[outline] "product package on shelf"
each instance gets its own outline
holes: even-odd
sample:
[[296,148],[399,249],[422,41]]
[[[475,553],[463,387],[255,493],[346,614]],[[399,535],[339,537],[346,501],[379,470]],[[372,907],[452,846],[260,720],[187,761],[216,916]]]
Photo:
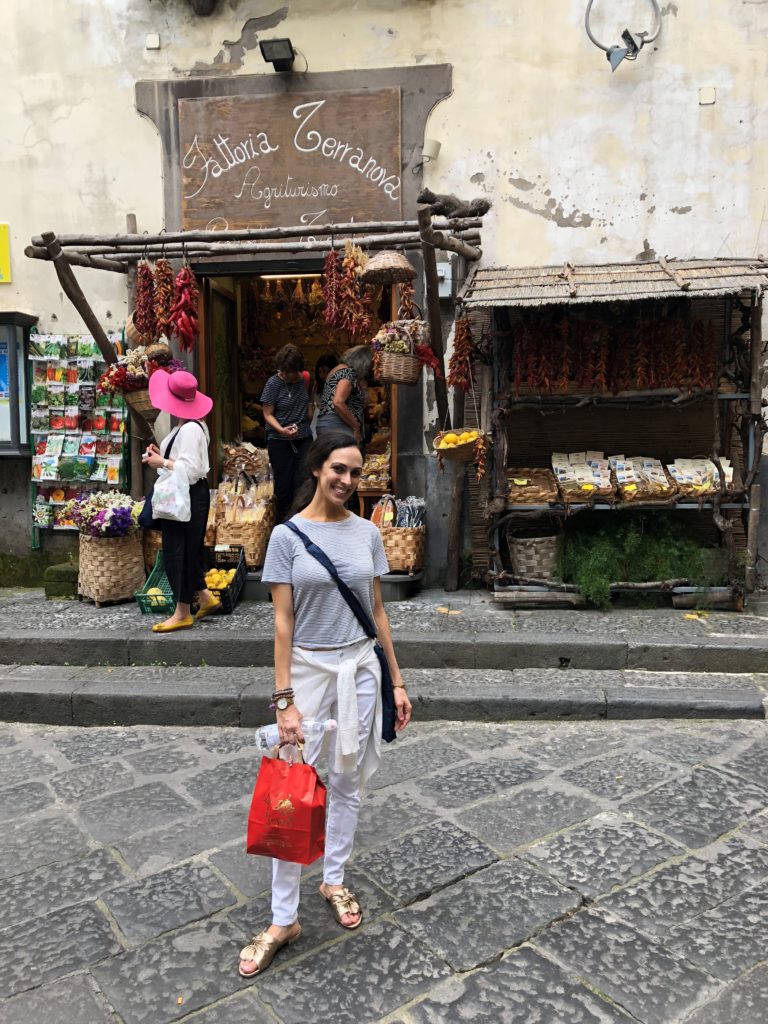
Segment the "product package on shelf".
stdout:
[[[714,494],[720,490],[720,477],[716,465],[709,459],[687,459],[677,459],[667,466],[670,475],[676,483],[678,491],[681,496],[698,498],[704,496]],[[722,457],[720,461],[724,474],[726,487],[731,490],[733,486],[733,467],[729,459]]]
[[360,491],[385,489],[389,487],[390,479],[391,445],[387,443],[385,451],[377,454],[369,454],[364,461],[358,487]]
[[222,472],[223,477],[237,478],[242,473],[257,477],[265,474],[269,465],[267,449],[258,448],[248,442],[225,442],[222,446],[223,459]]
[[613,455],[609,459],[621,499],[627,502],[646,502],[663,501],[674,497],[677,490],[674,481],[665,471],[663,464],[656,458],[645,456],[635,456],[628,459],[621,455]]
[[254,476],[241,472],[233,479],[225,479],[213,494],[206,531],[206,542],[210,545],[230,544],[243,546],[247,567],[252,570],[259,568],[263,563],[267,544],[274,522],[274,483],[269,462]]
[[543,504],[554,503],[559,500],[559,492],[554,473],[550,470],[545,468],[530,468],[508,467],[506,471],[507,485],[507,503],[511,505],[522,504]]
[[575,504],[591,502],[597,499],[611,501],[615,493],[611,475],[610,465],[603,452],[595,451],[584,451],[572,453],[552,453],[552,467],[565,504]]

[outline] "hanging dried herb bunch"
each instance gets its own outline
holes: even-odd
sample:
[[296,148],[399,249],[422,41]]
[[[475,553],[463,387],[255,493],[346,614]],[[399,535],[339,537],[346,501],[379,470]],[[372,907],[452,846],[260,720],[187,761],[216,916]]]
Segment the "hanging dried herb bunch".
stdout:
[[342,272],[338,291],[341,320],[341,326],[345,329],[354,337],[370,333],[371,320],[370,299],[366,304],[361,297],[358,270],[362,253],[357,247],[347,243],[345,250],[345,255],[342,261]]
[[324,262],[323,279],[324,317],[328,326],[333,329],[339,329],[342,325],[342,318],[340,304],[341,262],[336,250],[331,250],[327,255]]
[[138,266],[136,279],[134,324],[145,340],[154,341],[157,337],[157,327],[154,298],[155,290],[155,279],[151,266],[143,259]]
[[154,308],[157,332],[169,336],[171,331],[170,320],[171,311],[174,304],[174,275],[172,267],[169,261],[162,257],[156,262],[154,280]]
[[397,316],[401,319],[416,319],[415,292],[413,281],[400,282],[398,286],[399,312]]
[[472,386],[472,367],[474,359],[475,347],[468,317],[462,316],[456,320],[453,349],[449,363],[447,379],[447,384],[460,390],[466,394]]

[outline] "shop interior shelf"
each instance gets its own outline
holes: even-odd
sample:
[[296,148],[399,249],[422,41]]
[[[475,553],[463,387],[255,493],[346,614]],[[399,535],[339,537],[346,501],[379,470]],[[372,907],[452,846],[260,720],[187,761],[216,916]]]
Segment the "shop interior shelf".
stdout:
[[[589,508],[595,511],[624,511],[637,509],[642,510],[704,510],[713,508],[711,500],[700,503],[693,501],[682,501],[671,505],[664,503],[657,504],[643,502],[635,504],[629,503],[607,504],[602,503],[588,504],[573,504],[569,505],[570,510],[581,510]],[[505,512],[520,511],[545,511],[564,514],[567,508],[561,503],[554,504],[518,504],[505,506]],[[722,502],[720,509],[748,509],[748,501]]]

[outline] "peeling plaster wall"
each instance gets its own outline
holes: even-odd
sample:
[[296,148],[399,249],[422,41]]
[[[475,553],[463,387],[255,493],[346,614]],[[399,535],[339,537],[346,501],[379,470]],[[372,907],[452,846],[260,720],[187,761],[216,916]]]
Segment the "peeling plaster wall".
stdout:
[[[462,0],[271,0],[220,0],[214,16],[198,19],[184,0],[7,0],[0,12],[7,85],[2,102],[3,146],[0,155],[0,218],[11,224],[13,284],[0,285],[0,307],[39,314],[43,328],[80,329],[79,319],[59,292],[52,269],[22,256],[30,235],[45,230],[122,232],[127,212],[136,212],[140,229],[157,230],[163,222],[160,148],[155,127],[135,113],[134,81],[204,75],[274,74],[258,53],[258,36],[289,35],[298,49],[297,73],[449,62],[454,68],[454,94],[434,110],[426,132],[443,143],[439,159],[426,167],[426,184],[438,191],[488,195],[495,203],[484,230],[485,262],[505,265],[650,258],[656,255],[749,255],[768,250],[768,4],[715,0],[665,4],[659,40],[612,75],[604,55],[589,42],[582,26],[586,0],[537,0],[536,4]],[[594,5],[593,30],[611,44],[626,24],[636,31],[650,27],[648,0],[601,0]],[[101,272],[78,272],[103,322],[120,324],[125,314],[124,281]],[[718,102],[700,107],[698,89],[714,85]],[[161,49],[145,50],[146,35],[159,32]]]

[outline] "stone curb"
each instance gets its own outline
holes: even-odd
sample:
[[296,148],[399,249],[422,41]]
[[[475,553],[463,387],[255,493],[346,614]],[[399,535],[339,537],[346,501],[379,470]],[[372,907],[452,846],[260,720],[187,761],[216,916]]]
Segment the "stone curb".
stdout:
[[[175,726],[235,726],[254,728],[274,720],[267,707],[272,685],[271,673],[256,671],[250,680],[188,679],[182,669],[168,670],[155,679],[94,678],[37,678],[9,675],[0,678],[0,720],[55,725],[98,726],[170,725]],[[755,687],[688,689],[663,689],[656,687],[604,687],[598,684],[547,687],[484,682],[473,687],[469,680],[425,681],[410,687],[416,719],[497,722],[520,720],[585,720],[663,718],[766,718],[762,695]]]
[[[747,673],[768,671],[768,638],[705,636],[691,640],[630,638],[525,632],[501,635],[477,633],[395,633],[399,664],[406,668],[507,669],[524,668],[609,669],[640,669],[666,671]],[[272,665],[274,635],[206,634],[202,631],[153,637],[144,632],[138,635],[97,637],[90,632],[41,640],[38,632],[22,632],[0,637],[0,666],[13,664],[86,665],[159,665],[222,666],[238,668]]]

